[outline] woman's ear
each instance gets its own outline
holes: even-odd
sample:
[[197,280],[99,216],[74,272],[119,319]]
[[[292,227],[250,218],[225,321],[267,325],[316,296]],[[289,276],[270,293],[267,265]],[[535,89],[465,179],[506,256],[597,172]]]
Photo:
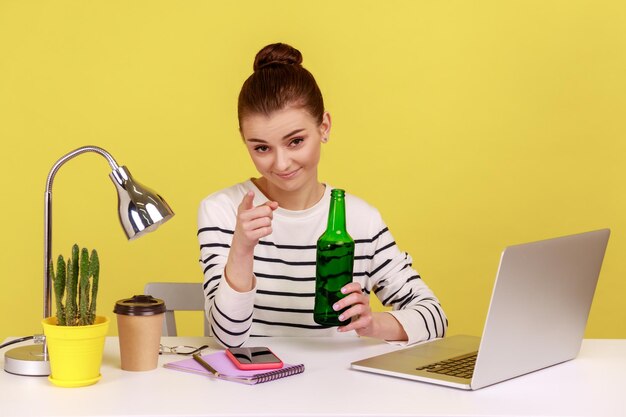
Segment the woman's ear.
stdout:
[[322,121],[319,127],[320,129],[321,137],[322,142],[326,143],[328,141],[330,133],[331,127],[331,117],[329,112],[324,112],[322,117]]

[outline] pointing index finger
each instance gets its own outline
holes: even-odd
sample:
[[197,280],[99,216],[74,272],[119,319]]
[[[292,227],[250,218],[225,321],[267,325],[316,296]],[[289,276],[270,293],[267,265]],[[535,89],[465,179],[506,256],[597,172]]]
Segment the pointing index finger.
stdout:
[[253,191],[248,191],[244,196],[240,204],[240,208],[244,210],[248,210],[253,208],[253,203],[254,197],[255,195]]

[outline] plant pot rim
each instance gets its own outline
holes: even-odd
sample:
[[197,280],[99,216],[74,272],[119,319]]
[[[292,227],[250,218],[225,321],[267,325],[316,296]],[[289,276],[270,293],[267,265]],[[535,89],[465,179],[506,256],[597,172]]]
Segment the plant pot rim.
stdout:
[[58,325],[56,316],[51,316],[43,319],[42,322],[43,325],[60,327],[67,328],[83,328],[99,326],[103,325],[109,322],[111,320],[106,316],[97,315],[94,324],[90,325],[66,326],[62,326]]

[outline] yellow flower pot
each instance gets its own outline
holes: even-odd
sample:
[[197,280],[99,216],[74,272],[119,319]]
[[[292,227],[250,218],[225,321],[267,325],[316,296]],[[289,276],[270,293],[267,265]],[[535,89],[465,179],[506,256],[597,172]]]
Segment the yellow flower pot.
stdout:
[[50,359],[51,374],[48,379],[55,385],[63,387],[80,387],[94,384],[101,378],[100,369],[103,354],[105,337],[109,326],[109,318],[102,316],[97,316],[94,324],[86,326],[58,326],[56,317],[45,318],[42,322]]

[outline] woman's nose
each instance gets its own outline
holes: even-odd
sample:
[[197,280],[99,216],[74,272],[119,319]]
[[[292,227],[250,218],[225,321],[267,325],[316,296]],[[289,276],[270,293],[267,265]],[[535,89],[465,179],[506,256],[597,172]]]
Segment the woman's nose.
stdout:
[[279,149],[276,153],[275,166],[276,170],[280,172],[282,172],[287,171],[290,165],[290,158],[287,152],[280,150]]

